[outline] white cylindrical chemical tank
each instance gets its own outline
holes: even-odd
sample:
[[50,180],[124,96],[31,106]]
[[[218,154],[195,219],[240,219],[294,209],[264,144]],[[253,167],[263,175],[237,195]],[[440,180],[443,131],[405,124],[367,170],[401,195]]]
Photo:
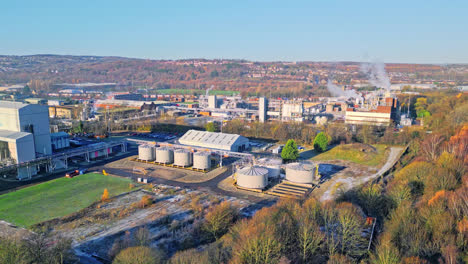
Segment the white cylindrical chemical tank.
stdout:
[[192,154],[190,151],[183,149],[178,149],[174,151],[174,165],[178,166],[187,167],[192,165]]
[[268,171],[268,177],[271,178],[277,178],[280,176],[282,161],[281,159],[267,158],[261,158],[256,161],[256,164],[262,167],[265,167]]
[[173,163],[174,157],[174,153],[172,149],[165,147],[158,147],[160,148],[156,148],[156,162],[160,163],[167,164]]
[[304,163],[291,163],[286,166],[286,180],[297,183],[311,184],[313,182],[315,175],[315,168],[314,164]]
[[256,166],[251,166],[253,167],[246,167],[242,169],[237,172],[237,185],[241,186],[241,187],[257,189],[261,189],[265,188],[268,184],[268,170],[265,168],[260,167]]
[[151,161],[155,160],[154,152],[153,147],[152,147],[148,145],[141,145],[138,147],[139,159],[142,160],[147,161]]
[[210,169],[211,167],[211,162],[210,153],[206,152],[198,152],[193,154],[193,168],[197,169],[206,170]]

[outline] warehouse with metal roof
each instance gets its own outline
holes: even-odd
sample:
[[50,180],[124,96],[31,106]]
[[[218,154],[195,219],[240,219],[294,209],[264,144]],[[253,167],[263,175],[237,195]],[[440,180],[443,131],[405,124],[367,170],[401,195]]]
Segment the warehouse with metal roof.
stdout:
[[249,145],[249,140],[242,136],[236,134],[232,134],[213,132],[193,130],[189,130],[179,139],[179,143],[185,145],[200,147],[218,149],[230,151],[239,152],[248,149]]

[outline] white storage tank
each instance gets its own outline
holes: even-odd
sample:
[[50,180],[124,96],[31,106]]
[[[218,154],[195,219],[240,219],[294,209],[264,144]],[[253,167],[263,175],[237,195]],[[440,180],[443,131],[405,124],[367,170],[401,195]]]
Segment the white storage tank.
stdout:
[[154,149],[152,146],[148,145],[139,145],[138,150],[139,158],[140,160],[149,161],[153,161],[155,160]]
[[203,170],[207,170],[211,168],[211,162],[210,153],[206,152],[198,152],[193,154],[193,168]]
[[261,189],[265,188],[268,184],[268,170],[265,168],[260,167],[256,166],[252,166],[250,167],[246,167],[242,169],[240,169],[237,173],[237,185],[246,188]]
[[174,153],[172,149],[165,147],[158,147],[160,148],[156,148],[156,162],[160,163],[167,164],[173,163],[174,157]]
[[309,184],[313,184],[312,183],[315,177],[315,173],[316,169],[314,164],[310,163],[291,163],[286,166],[286,180],[297,183]]
[[256,161],[256,164],[262,167],[265,167],[268,171],[268,177],[271,178],[279,178],[280,176],[282,161],[281,159],[269,158],[261,158]]
[[178,149],[174,151],[174,165],[178,166],[187,167],[192,165],[192,154],[190,151],[183,149]]

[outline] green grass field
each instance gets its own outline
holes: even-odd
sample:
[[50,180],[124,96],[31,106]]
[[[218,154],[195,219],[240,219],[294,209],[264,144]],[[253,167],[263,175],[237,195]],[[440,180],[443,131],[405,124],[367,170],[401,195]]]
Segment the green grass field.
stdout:
[[340,145],[333,148],[312,158],[312,160],[318,161],[335,160],[345,160],[353,162],[359,164],[370,166],[377,166],[382,164],[385,162],[386,154],[386,145],[379,144],[377,145],[371,145],[377,149],[377,152],[362,152],[359,148],[355,148],[351,145]]
[[129,190],[130,179],[116,177],[93,173],[89,173],[69,179],[64,177],[22,189],[15,192],[8,193],[0,196],[0,219],[13,223],[19,226],[26,227],[51,219],[64,216],[80,210],[99,200],[105,188],[108,189],[110,197],[120,194]]

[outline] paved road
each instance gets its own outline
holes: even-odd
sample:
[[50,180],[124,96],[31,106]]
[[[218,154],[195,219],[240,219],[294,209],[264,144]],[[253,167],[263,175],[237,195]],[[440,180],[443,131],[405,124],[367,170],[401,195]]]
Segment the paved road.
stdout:
[[[187,183],[160,178],[154,177],[150,177],[150,183],[168,185],[182,188],[197,189],[207,189],[221,195],[226,196],[231,196],[233,197],[247,199],[252,202],[259,202],[266,199],[260,197],[251,195],[247,195],[243,193],[227,191],[222,189],[218,187],[218,184],[225,179],[233,174],[233,168],[230,164],[224,167],[225,171],[221,173],[217,176],[207,181],[203,182],[191,183]],[[100,171],[104,170],[108,173],[120,176],[131,178],[135,180],[138,177],[143,177],[139,174],[136,174],[127,170],[115,168],[109,168],[103,165],[100,165],[89,168],[92,170]]]

